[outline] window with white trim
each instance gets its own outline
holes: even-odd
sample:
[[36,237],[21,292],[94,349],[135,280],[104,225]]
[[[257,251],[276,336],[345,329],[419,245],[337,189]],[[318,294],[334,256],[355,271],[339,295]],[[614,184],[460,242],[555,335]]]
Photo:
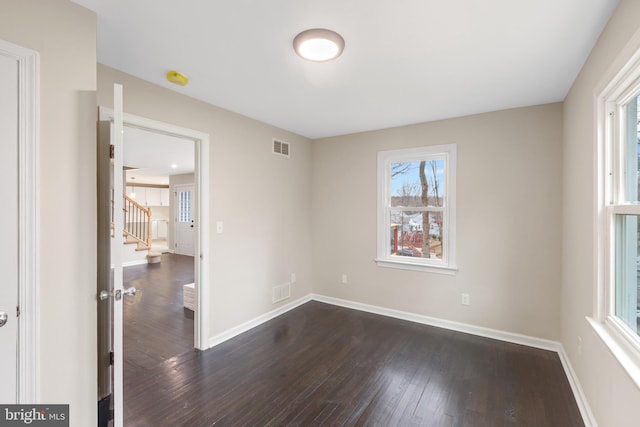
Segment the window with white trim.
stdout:
[[607,209],[607,221],[611,233],[609,239],[612,244],[610,269],[614,273],[611,282],[611,293],[609,313],[629,333],[638,339],[639,321],[638,314],[640,307],[638,303],[638,291],[640,268],[640,241],[638,233],[640,216],[639,189],[638,181],[640,145],[638,139],[638,107],[639,93],[633,92],[631,99],[624,99],[621,104],[611,105],[610,117],[616,129],[611,142],[612,158],[611,190],[610,204]]
[[456,144],[449,144],[378,152],[378,225],[377,236],[378,246],[376,262],[379,266],[454,274],[456,270],[455,231],[455,190]]
[[592,323],[601,337],[636,383],[640,384],[640,196],[640,51],[633,66],[627,67],[608,85],[598,100],[600,129],[599,142],[599,224],[598,289],[597,309]]

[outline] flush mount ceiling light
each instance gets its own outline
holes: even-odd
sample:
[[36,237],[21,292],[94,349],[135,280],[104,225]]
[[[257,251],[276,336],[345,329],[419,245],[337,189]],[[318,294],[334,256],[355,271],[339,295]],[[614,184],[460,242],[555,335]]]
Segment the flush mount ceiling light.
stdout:
[[336,32],[326,29],[317,28],[307,30],[300,33],[295,37],[293,43],[294,49],[298,55],[307,60],[318,62],[328,61],[337,58],[343,51],[345,44],[344,39]]

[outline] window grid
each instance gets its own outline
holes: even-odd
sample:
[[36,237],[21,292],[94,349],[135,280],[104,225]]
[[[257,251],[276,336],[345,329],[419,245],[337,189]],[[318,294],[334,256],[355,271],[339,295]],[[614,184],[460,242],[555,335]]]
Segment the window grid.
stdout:
[[183,223],[191,222],[191,191],[178,191],[178,221]]
[[376,260],[379,266],[400,268],[453,274],[457,269],[455,262],[455,164],[456,147],[454,143],[440,146],[431,146],[400,150],[385,151],[378,154],[378,189],[379,193],[378,234],[378,256]]

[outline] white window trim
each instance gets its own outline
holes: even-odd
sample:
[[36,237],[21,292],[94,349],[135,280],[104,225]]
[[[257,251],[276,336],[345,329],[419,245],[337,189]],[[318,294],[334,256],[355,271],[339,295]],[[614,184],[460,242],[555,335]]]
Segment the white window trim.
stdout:
[[[377,255],[376,262],[378,266],[392,268],[453,275],[458,271],[456,260],[456,167],[457,148],[456,144],[437,145],[395,150],[382,151],[378,153],[378,188],[377,221]],[[446,204],[443,210],[443,222],[445,226],[443,230],[443,260],[434,260],[426,258],[394,257],[390,255],[388,226],[389,221],[387,204],[390,196],[390,172],[392,163],[413,161],[431,157],[442,157],[445,161],[445,171],[444,182],[446,194]]]
[[593,316],[587,319],[592,327],[634,382],[640,389],[640,337],[615,316],[615,218],[617,214],[625,214],[640,215],[640,204],[632,203],[613,205],[617,200],[621,200],[620,192],[625,188],[621,185],[621,174],[615,172],[623,167],[619,141],[620,135],[624,131],[620,125],[624,120],[622,106],[629,102],[632,96],[640,92],[640,40],[635,40],[635,52],[626,63],[622,63],[617,74],[605,84],[596,99],[596,181],[597,195],[596,199],[595,292]]

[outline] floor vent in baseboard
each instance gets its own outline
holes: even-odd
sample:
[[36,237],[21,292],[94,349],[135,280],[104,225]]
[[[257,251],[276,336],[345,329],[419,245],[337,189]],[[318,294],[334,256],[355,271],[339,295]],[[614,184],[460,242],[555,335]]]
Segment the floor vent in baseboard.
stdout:
[[291,286],[290,282],[285,284],[272,287],[272,303],[274,303],[290,298]]

